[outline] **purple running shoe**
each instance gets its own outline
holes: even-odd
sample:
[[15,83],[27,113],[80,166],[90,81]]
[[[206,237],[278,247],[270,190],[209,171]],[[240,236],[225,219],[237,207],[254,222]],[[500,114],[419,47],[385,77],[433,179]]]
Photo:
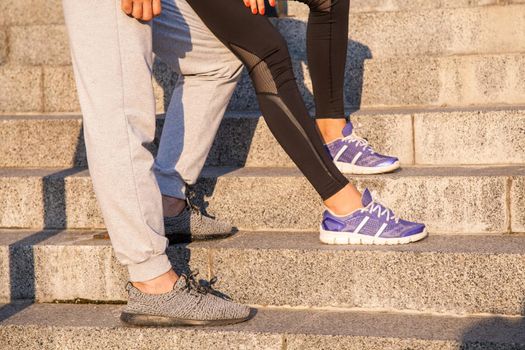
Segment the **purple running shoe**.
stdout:
[[398,169],[400,165],[398,158],[383,155],[376,153],[368,143],[368,141],[353,134],[353,127],[350,121],[343,130],[343,137],[325,145],[337,168],[343,173],[350,174],[377,174],[389,172]]
[[370,192],[367,188],[363,193],[362,200],[363,207],[346,216],[338,216],[333,214],[327,210],[323,213],[323,217],[320,229],[320,239],[323,243],[330,244],[374,244],[378,245],[393,244],[405,244],[418,241],[426,237],[427,232],[424,224],[417,223],[404,220],[397,218],[392,211],[373,199]]

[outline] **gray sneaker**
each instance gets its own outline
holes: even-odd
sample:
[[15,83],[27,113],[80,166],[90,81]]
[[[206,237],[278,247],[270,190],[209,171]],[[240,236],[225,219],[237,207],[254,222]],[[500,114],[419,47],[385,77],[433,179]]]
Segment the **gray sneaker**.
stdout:
[[199,209],[195,207],[188,201],[186,208],[178,215],[173,217],[164,217],[164,221],[166,234],[171,242],[182,240],[185,238],[192,240],[202,240],[224,238],[230,236],[235,233],[235,229],[229,224],[204,215],[203,215]]
[[126,287],[129,297],[128,303],[121,315],[120,319],[125,323],[137,326],[205,326],[233,324],[246,321],[254,315],[251,308],[217,296],[212,288],[201,284],[195,280],[196,273],[189,276],[181,275],[171,291],[167,293],[158,295],[144,294],[129,282]]

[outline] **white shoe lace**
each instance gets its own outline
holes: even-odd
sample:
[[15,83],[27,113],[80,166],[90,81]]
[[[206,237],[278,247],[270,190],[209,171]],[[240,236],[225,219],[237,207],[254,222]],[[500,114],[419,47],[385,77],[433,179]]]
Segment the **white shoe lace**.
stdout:
[[[400,218],[398,218],[392,210],[387,208],[387,207],[377,200],[373,199],[371,203],[366,207],[365,207],[359,210],[362,212],[367,212],[371,215],[375,213],[376,213],[378,218],[382,218],[381,217],[386,215],[386,221],[394,221],[396,224],[399,223]],[[375,196],[371,197],[375,199]]]
[[355,143],[357,147],[362,147],[364,151],[367,147],[373,155],[375,152],[367,140],[352,133],[352,134],[349,135],[343,138],[343,142],[344,141],[348,143]]

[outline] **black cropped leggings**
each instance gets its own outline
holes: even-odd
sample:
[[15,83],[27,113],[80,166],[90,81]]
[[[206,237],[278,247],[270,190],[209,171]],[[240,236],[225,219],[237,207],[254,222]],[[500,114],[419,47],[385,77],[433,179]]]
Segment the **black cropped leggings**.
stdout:
[[[343,188],[349,182],[335,166],[325,150],[315,124],[309,115],[296,83],[286,42],[277,30],[266,17],[254,15],[246,8],[241,0],[186,0],[208,27],[247,67],[257,94],[259,105],[271,131],[286,152],[311,183],[323,199],[327,199]],[[322,118],[344,118],[343,86],[347,47],[348,29],[349,0],[299,0],[310,7],[310,13],[307,32],[307,49],[309,68],[311,72],[316,106],[316,116]]]

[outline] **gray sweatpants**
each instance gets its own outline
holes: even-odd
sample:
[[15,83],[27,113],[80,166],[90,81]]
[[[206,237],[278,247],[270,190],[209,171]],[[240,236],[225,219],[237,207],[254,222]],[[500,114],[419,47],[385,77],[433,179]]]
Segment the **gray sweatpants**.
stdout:
[[[147,281],[168,271],[171,267],[165,252],[167,242],[164,233],[161,193],[184,199],[184,184],[195,182],[201,170],[241,70],[241,64],[208,30],[184,0],[163,0],[163,14],[153,22],[154,40],[151,23],[142,23],[125,15],[120,8],[120,0],[62,0],[70,42],[73,64],[84,123],[84,133],[92,182],[117,258],[128,267],[131,281]],[[153,141],[155,128],[155,106],[152,83],[153,46],[158,56],[179,74],[171,103],[168,109],[158,157],[155,161],[145,145]]]

